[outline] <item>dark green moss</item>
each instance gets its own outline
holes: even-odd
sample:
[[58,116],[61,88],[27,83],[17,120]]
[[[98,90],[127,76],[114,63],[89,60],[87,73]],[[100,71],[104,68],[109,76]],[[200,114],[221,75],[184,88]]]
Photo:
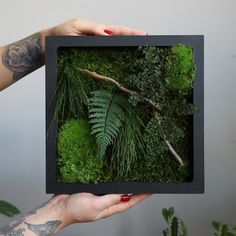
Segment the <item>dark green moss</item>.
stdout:
[[99,177],[102,166],[102,159],[99,158],[99,154],[96,145],[95,141],[90,134],[90,127],[87,121],[79,119],[77,120],[71,120],[66,122],[61,128],[58,138],[58,149],[59,157],[58,161],[60,180],[63,182],[71,182],[92,183],[96,183]]

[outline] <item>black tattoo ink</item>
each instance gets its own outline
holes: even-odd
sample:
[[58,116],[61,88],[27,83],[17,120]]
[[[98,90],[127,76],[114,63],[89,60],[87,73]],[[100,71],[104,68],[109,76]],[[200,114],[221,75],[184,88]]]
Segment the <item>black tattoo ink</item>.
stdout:
[[4,233],[3,235],[6,236],[24,236],[23,232],[26,230],[23,228],[19,228],[17,229],[13,229]]
[[11,71],[13,72],[13,80],[17,80],[23,77],[38,68],[43,65],[44,61],[41,51],[41,33],[36,33],[26,38],[14,43],[7,46],[2,55],[2,64]]
[[56,221],[49,221],[44,224],[32,224],[25,222],[25,224],[29,227],[27,228],[36,234],[36,235],[41,236],[51,236],[56,230],[62,222],[58,220],[54,220]]
[[9,236],[23,236],[23,232],[26,230],[23,228],[14,229],[17,227],[22,223],[23,223],[25,219],[20,219],[22,220],[19,220],[14,223],[7,225],[0,229],[0,235]]

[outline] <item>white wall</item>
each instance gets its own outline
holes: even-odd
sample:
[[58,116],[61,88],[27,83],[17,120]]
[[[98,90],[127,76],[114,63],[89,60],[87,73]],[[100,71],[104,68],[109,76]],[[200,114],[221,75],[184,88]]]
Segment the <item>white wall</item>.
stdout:
[[[152,34],[205,34],[205,161],[206,191],[205,195],[156,195],[147,201],[127,212],[96,223],[75,225],[61,232],[60,235],[69,235],[100,236],[109,235],[116,236],[120,235],[125,236],[148,236],[161,235],[161,231],[164,226],[160,211],[164,207],[174,206],[189,227],[190,235],[196,236],[203,235],[211,235],[210,221],[214,219],[221,219],[227,222],[236,224],[236,107],[235,103],[236,97],[236,28],[236,0],[151,0],[147,1],[127,0],[114,1],[104,0],[95,1],[87,0],[69,0],[65,1],[51,0],[43,0],[39,1],[27,0],[16,1],[12,0],[5,1],[1,0],[0,29],[0,45],[12,42],[39,30],[64,21],[76,16],[106,23],[121,24],[143,29]],[[48,198],[45,194],[45,140],[44,135],[45,119],[45,106],[44,102],[45,90],[45,84],[44,67],[18,82],[8,89],[0,93],[0,199],[6,199],[16,204],[23,211],[29,210]],[[1,226],[7,223],[8,219],[0,217]]]

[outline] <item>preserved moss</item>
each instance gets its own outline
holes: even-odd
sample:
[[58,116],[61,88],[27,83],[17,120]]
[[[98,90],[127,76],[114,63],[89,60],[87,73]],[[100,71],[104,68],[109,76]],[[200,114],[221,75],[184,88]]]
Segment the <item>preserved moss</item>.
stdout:
[[[59,118],[60,131],[58,141],[58,155],[59,179],[63,182],[73,182],[90,183],[120,181],[153,182],[176,182],[191,181],[192,175],[192,135],[192,114],[197,111],[192,102],[192,92],[196,69],[192,47],[184,45],[177,45],[170,47],[153,47],[147,46],[136,48],[95,48],[91,49],[79,48],[59,49],[58,72],[59,77],[57,98],[57,108],[55,117]],[[111,78],[134,92],[128,94],[120,90],[115,85],[109,82],[96,79],[82,73],[79,69],[86,69]],[[121,106],[122,112],[117,113],[117,109],[113,109],[115,104],[113,100],[106,102],[104,94],[114,94],[118,92],[125,102],[121,102],[126,106]],[[165,143],[164,138],[168,140],[183,160],[184,166],[180,166],[176,161]],[[99,157],[100,143],[107,144],[101,159]],[[94,91],[98,91],[101,96],[94,98]],[[106,130],[108,121],[113,128]],[[104,141],[95,143],[98,137]],[[159,107],[158,112],[154,109],[153,105]],[[89,121],[93,127],[96,131],[92,132]],[[151,100],[154,104],[147,103],[147,99]],[[121,116],[118,125],[117,116]],[[112,142],[107,138],[112,136]]]
[[99,158],[99,154],[98,150],[96,146],[96,142],[90,134],[90,127],[87,121],[80,119],[75,120],[69,120],[61,127],[58,138],[58,150],[59,156],[58,161],[60,180],[63,182],[69,182],[92,183],[96,183],[99,177],[102,166],[102,159]]

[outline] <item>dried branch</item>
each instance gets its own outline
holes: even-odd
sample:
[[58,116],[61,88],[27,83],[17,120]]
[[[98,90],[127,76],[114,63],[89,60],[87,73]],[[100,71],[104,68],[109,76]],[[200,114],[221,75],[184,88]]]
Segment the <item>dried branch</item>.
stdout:
[[[131,90],[125,87],[117,81],[107,76],[102,75],[97,73],[98,72],[91,71],[87,69],[83,69],[79,68],[80,71],[84,74],[91,77],[102,80],[111,82],[112,83],[120,90],[130,94],[137,92],[132,90]],[[158,112],[160,112],[160,108],[151,100],[145,97],[141,96],[142,99],[148,103]]]
[[179,156],[175,150],[166,138],[164,138],[164,141],[168,147],[170,151],[175,158],[179,163],[182,167],[184,165],[182,160],[180,156]]

